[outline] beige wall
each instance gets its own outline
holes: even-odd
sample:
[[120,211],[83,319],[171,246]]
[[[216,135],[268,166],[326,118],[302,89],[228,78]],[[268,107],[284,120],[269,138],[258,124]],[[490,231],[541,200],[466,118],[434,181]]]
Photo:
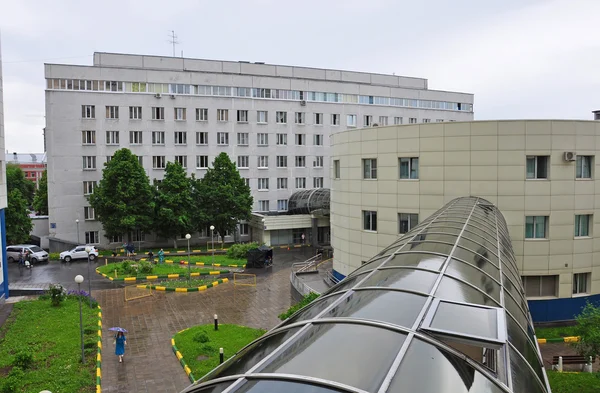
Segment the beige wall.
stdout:
[[[562,160],[564,151],[574,151],[581,155],[600,156],[600,122],[584,121],[533,121],[493,121],[420,124],[344,131],[331,135],[332,160],[340,160],[340,179],[332,179],[331,202],[332,245],[335,251],[334,268],[345,276],[396,239],[398,232],[398,213],[418,213],[421,221],[455,197],[472,195],[485,198],[497,205],[506,218],[522,275],[560,275],[559,297],[571,297],[573,273],[591,272],[591,293],[600,293],[600,209],[600,182],[594,179],[600,176],[600,160],[595,159],[591,180],[575,179],[575,163]],[[526,155],[550,155],[549,180],[525,180]],[[548,239],[524,240],[525,216],[549,215]],[[399,180],[398,157],[419,157],[419,180]],[[590,238],[574,238],[575,214],[594,214]],[[378,229],[376,233],[362,230],[362,210],[376,210],[378,214]],[[362,159],[377,158],[378,180],[362,180]]]

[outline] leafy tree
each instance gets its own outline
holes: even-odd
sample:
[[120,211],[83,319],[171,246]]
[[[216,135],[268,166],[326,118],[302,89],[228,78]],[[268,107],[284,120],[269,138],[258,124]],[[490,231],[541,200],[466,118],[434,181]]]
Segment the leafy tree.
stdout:
[[131,241],[132,232],[138,230],[147,231],[152,228],[154,207],[153,194],[149,179],[137,158],[129,149],[121,149],[115,152],[111,161],[105,164],[103,171],[103,176],[93,193],[89,198],[90,204],[94,209],[96,216],[102,224],[107,237],[116,236],[123,234],[127,234],[127,240]]
[[16,244],[28,242],[33,225],[32,221],[29,215],[28,203],[21,193],[20,189],[12,189],[8,194],[8,205],[6,209],[6,235],[8,244]]
[[580,337],[580,341],[574,344],[576,349],[580,355],[588,357],[589,356],[595,357],[600,355],[600,307],[597,307],[590,303],[587,303],[580,314],[576,318],[578,324],[575,330],[576,334]]
[[212,168],[208,168],[204,177],[196,182],[196,187],[194,194],[196,205],[195,209],[199,212],[197,222],[199,231],[209,225],[213,225],[224,241],[225,231],[234,231],[238,220],[249,220],[253,202],[249,188],[241,177],[235,165],[226,153],[221,153],[213,162]]
[[31,206],[34,196],[35,188],[35,184],[31,181],[26,178],[24,173],[18,165],[12,164],[7,164],[6,167],[7,192],[10,193],[12,190],[17,189],[21,192],[22,197],[24,197],[27,203],[27,206]]
[[181,234],[191,232],[194,226],[192,216],[194,210],[193,205],[191,179],[187,177],[186,170],[178,163],[168,162],[165,171],[165,175],[162,182],[158,183],[155,200],[155,216],[154,227],[158,235],[164,238],[172,238],[174,243],[174,247],[177,248],[177,237]]
[[47,171],[44,171],[40,180],[39,185],[34,197],[33,204],[34,209],[38,214],[43,215],[48,215],[48,202],[47,179]]

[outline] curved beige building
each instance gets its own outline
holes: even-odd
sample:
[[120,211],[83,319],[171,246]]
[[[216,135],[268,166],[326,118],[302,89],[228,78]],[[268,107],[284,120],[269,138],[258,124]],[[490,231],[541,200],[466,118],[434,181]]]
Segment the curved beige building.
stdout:
[[600,152],[600,122],[588,121],[521,120],[517,121],[480,121],[422,124],[348,130],[332,134],[331,238],[335,252],[334,274],[341,279],[399,237],[457,196],[479,196],[495,204],[505,216],[534,321],[573,319],[587,300],[600,300],[600,219],[597,210],[600,206],[600,184],[597,180],[595,156]]

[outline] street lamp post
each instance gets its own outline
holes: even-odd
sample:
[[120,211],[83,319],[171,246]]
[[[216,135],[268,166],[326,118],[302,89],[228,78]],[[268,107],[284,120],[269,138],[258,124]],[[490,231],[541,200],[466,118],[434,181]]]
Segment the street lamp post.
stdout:
[[90,308],[92,308],[92,299],[91,284],[90,265],[90,254],[92,250],[92,246],[86,246],[85,250],[87,254],[88,282],[89,296],[89,300]]
[[80,238],[79,223],[79,219],[74,220],[76,221],[77,229],[77,242],[79,246],[80,243]]
[[189,233],[185,235],[186,240],[187,239],[188,257],[188,281],[192,280],[191,279],[191,273],[190,254],[190,244],[189,242],[191,238],[191,236]]
[[84,281],[84,277],[81,275],[77,275],[74,279],[78,286],[79,297],[78,295],[79,301],[80,330],[81,340],[81,357],[82,363],[85,363],[84,350],[84,337],[83,330],[82,313],[81,292],[80,286],[83,281]]
[[215,251],[214,244],[214,229],[215,229],[214,225],[211,225],[210,228],[211,232],[212,250],[212,263],[214,266],[214,249]]

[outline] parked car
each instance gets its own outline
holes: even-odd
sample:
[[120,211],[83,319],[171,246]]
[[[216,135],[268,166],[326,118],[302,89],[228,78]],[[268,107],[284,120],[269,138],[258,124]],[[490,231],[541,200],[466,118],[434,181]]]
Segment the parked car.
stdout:
[[23,254],[23,258],[25,256],[25,252],[29,250],[30,256],[30,262],[33,264],[40,262],[47,262],[49,256],[47,252],[38,246],[34,245],[13,245],[7,247],[7,258],[9,262],[18,262],[19,258],[19,254]]
[[[76,259],[87,259],[89,254],[85,251],[87,246],[82,245],[74,248],[68,251],[60,252],[60,260],[62,261],[69,262]],[[93,246],[90,246],[92,249],[89,255],[89,259],[92,261],[98,257],[99,253],[97,248]]]

